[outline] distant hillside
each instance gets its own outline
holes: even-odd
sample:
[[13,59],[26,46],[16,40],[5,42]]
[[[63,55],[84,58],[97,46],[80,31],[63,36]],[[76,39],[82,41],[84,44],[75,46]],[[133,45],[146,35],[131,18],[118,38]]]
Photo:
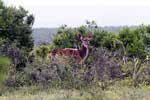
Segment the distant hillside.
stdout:
[[57,28],[35,28],[34,30],[33,28],[33,32],[34,44],[35,48],[36,47],[42,44],[43,43],[50,43],[53,35],[54,34],[58,33],[57,32]]
[[[36,47],[37,47],[44,43],[49,44],[51,41],[53,35],[57,33],[58,28],[34,28],[33,31],[34,45]],[[118,33],[122,26],[117,26],[119,27],[113,26],[108,26],[104,27],[100,27],[103,29],[109,32],[111,32]],[[137,28],[137,26],[130,26],[131,29],[133,29]]]
[[[103,29],[109,32],[119,33],[120,29],[124,26],[106,26],[104,27],[100,27]],[[136,29],[138,27],[136,26],[129,26],[130,29]]]

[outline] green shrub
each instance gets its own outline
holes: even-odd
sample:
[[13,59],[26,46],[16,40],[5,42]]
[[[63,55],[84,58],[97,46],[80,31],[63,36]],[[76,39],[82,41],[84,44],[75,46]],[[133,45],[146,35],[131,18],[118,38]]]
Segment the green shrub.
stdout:
[[142,35],[138,30],[139,29],[132,30],[127,27],[123,27],[125,28],[122,28],[118,35],[119,41],[120,39],[123,43],[127,53],[127,56],[132,57],[134,57],[143,58],[141,59],[145,58],[146,54],[145,51],[145,47]]
[[11,65],[11,60],[9,58],[0,56],[0,82],[4,81],[6,77],[7,73],[8,74],[10,66],[11,66],[10,63]]

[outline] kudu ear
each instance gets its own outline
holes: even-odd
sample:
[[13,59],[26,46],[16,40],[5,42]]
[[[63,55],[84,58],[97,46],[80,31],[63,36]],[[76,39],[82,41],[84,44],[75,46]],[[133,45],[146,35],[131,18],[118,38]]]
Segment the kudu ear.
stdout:
[[83,38],[83,36],[79,33],[77,33],[77,38],[78,40],[82,40]]
[[80,39],[81,40],[83,40],[83,36],[81,34]]

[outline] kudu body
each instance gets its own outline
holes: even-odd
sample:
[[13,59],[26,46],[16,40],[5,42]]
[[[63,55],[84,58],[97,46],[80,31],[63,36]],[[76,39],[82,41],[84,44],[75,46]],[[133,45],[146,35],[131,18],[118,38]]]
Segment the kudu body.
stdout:
[[71,58],[73,58],[74,59],[76,63],[80,64],[83,63],[88,56],[89,52],[89,46],[91,39],[92,41],[92,36],[83,37],[80,35],[78,35],[79,39],[80,39],[82,44],[81,43],[81,48],[78,49],[72,48],[56,49],[49,53],[49,58],[53,59],[52,60],[57,58],[57,56],[65,56]]

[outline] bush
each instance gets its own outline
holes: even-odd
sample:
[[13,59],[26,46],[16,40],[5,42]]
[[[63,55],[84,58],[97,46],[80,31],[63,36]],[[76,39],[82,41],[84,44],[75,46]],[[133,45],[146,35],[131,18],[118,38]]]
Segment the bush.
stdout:
[[9,69],[11,65],[9,64],[11,64],[11,60],[9,58],[0,56],[0,82],[4,81],[5,80],[7,75],[9,71]]
[[132,30],[127,27],[124,27],[119,33],[119,41],[120,39],[123,43],[127,53],[127,56],[132,57],[134,57],[143,58],[141,59],[145,58],[146,54],[145,51],[145,47],[142,35],[141,34],[138,30],[139,29]]

